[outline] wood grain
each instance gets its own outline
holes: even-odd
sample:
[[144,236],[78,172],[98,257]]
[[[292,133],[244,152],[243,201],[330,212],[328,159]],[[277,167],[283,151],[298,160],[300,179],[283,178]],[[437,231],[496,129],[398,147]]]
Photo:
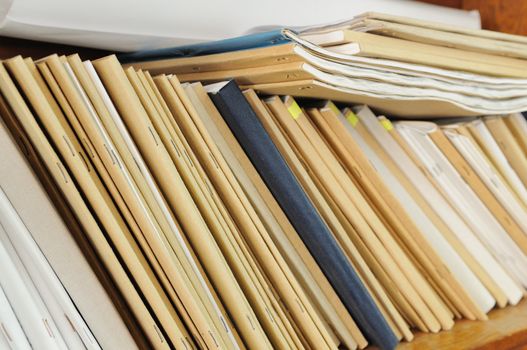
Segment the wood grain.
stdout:
[[471,349],[478,350],[512,350],[527,349],[527,300],[523,300],[519,305],[491,311],[488,321],[475,321],[463,320],[457,322],[452,330],[447,332],[441,332],[437,334],[417,334],[413,342],[409,343],[401,343],[398,348],[400,350],[419,350],[428,349],[457,350],[462,349],[467,350]]
[[462,8],[463,2],[463,0],[420,0],[418,1],[423,2],[438,5],[447,7],[458,8]]
[[527,0],[419,0],[422,2],[449,7],[467,10],[479,10],[483,28],[491,30],[514,34],[527,35]]
[[463,0],[463,9],[470,10],[476,9],[480,11],[483,28],[507,33],[527,35],[527,0]]

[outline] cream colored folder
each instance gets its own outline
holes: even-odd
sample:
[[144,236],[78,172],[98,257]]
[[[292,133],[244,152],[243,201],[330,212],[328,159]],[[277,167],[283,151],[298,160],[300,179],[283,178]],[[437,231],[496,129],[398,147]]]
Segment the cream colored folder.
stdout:
[[474,29],[470,29],[448,25],[436,22],[400,16],[386,14],[375,12],[368,12],[356,17],[361,18],[365,18],[376,19],[394,23],[405,24],[423,28],[428,28],[449,33],[456,33],[475,37],[491,39],[503,42],[506,42],[522,44],[527,44],[527,39],[523,36],[510,34],[487,30]]
[[508,127],[511,131],[525,154],[527,154],[527,121],[524,115],[520,113],[514,113],[503,118]]
[[[469,51],[477,52],[494,55],[525,59],[527,58],[527,48],[526,43],[508,41],[501,39],[487,38],[467,33],[461,33],[451,32],[449,28],[442,29],[429,27],[421,26],[415,24],[399,23],[384,19],[368,18],[367,15],[350,25],[350,29],[357,31],[362,31],[384,36],[390,37],[442,47],[449,47]],[[520,36],[514,36],[515,39]],[[337,40],[343,40],[338,37]]]
[[[341,340],[348,348],[356,348],[357,344],[352,335],[359,336],[361,345],[365,346],[365,340],[354,322],[350,317],[346,318],[347,324],[343,323],[335,310],[324,296],[308,269],[295,249],[306,249],[302,242],[298,240],[293,246],[263,199],[258,193],[258,189],[248,176],[251,171],[255,180],[262,181],[255,169],[223,119],[216,109],[200,84],[194,84],[186,89],[195,106],[201,104],[203,111],[200,115],[209,132],[222,152],[223,155],[250,199],[262,220],[267,227],[288,263],[312,298],[313,302],[318,305],[323,316],[334,329]],[[296,247],[298,243],[302,247]],[[317,268],[315,265],[309,268]]]
[[505,155],[483,121],[479,119],[471,123],[467,124],[466,128],[490,161],[507,183],[512,190],[523,203],[524,208],[527,208],[527,188],[521,180],[508,161]]
[[427,136],[433,129],[434,125],[421,123],[399,122],[395,126],[423,164],[434,177],[448,197],[451,202],[465,218],[471,227],[477,232],[479,236],[494,253],[513,278],[525,286],[527,269],[527,258],[481,201],[462,179],[453,167]]
[[[0,141],[1,147],[6,153],[2,160],[2,168],[6,171],[0,171],[0,182],[2,188],[20,217],[31,234],[31,238],[37,246],[64,287],[75,306],[79,311],[101,346],[125,346],[131,348],[136,346],[130,334],[111,301],[78,247],[73,238],[44,193],[42,188],[24,160],[22,155],[6,132],[3,125],[0,129]],[[105,323],[100,322],[101,311],[104,310]],[[66,258],[63,253],[64,249],[70,252]],[[10,176],[16,168],[17,177]],[[111,336],[118,334],[118,339]]]
[[[423,253],[436,260],[430,264],[437,264],[435,269],[442,271],[438,264],[445,265],[448,270],[437,277],[432,275],[434,279],[440,278],[439,284],[440,288],[443,283],[448,283],[457,290],[458,296],[463,302],[453,303],[462,311],[468,309],[469,313],[464,312],[464,317],[486,318],[485,313],[489,311],[493,304],[491,295],[441,233],[381,160],[373,151],[334,105],[330,103],[330,108],[326,108],[327,112],[331,111],[333,115],[326,120],[333,120],[335,125],[333,129],[337,131],[339,127],[349,133],[349,137],[355,141],[355,148],[350,145],[345,149],[358,149],[362,150],[353,153],[364,153],[364,158],[368,157],[372,164],[370,172],[374,174],[367,177],[377,176],[382,183],[381,188],[383,196],[389,196],[390,190],[399,201],[400,210],[396,210],[399,216],[404,210],[418,228],[423,240],[416,249],[423,248]],[[363,161],[364,167],[370,164]],[[465,304],[464,309],[458,306]],[[343,134],[339,139],[345,139]],[[449,298],[453,294],[446,294]],[[447,282],[452,277],[453,281]],[[450,293],[456,293],[453,289]],[[426,260],[421,257],[421,261]]]
[[[335,338],[329,332],[315,313],[312,307],[285,262],[278,263],[283,259],[272,241],[233,174],[202,124],[196,111],[189,100],[176,77],[169,78],[162,76],[154,78],[173,115],[199,159],[207,171],[211,181],[229,209],[230,213],[238,224],[259,262],[268,273],[268,277],[291,312],[292,318],[310,345],[316,344],[323,348],[335,346]],[[305,311],[308,311],[308,318]]]
[[402,96],[369,94],[357,89],[353,89],[337,87],[317,80],[299,80],[276,83],[262,84],[241,85],[241,89],[252,89],[264,95],[291,95],[297,97],[301,97],[332,100],[338,102],[353,104],[363,104],[368,105],[383,113],[395,116],[422,118],[426,119],[432,117],[477,116],[487,112],[483,110],[469,109],[456,103],[452,103],[428,98],[412,99],[403,98]]
[[406,177],[418,190],[427,202],[436,212],[443,221],[469,251],[472,256],[485,270],[501,291],[506,294],[509,301],[514,304],[522,297],[522,293],[517,284],[508,274],[479,239],[458,213],[451,206],[409,156],[390,134],[396,130],[392,127],[384,128],[369,109],[365,105],[356,109],[357,116],[369,132],[381,146],[383,150],[392,160]]
[[525,215],[522,208],[515,208],[521,211],[515,216],[508,211],[512,208],[513,202],[508,206],[504,206],[485,184],[467,161],[466,157],[459,153],[454,145],[448,140],[458,140],[464,136],[457,137],[456,133],[452,131],[442,131],[438,128],[433,132],[429,133],[429,136],[434,142],[456,170],[496,218],[501,225],[525,254],[527,250],[527,238],[524,229],[525,223],[522,228],[522,222],[517,222],[516,219]]
[[[273,111],[279,123],[293,142],[297,149],[322,183],[331,198],[343,212],[348,220],[356,227],[358,232],[369,246],[371,251],[385,261],[384,267],[400,284],[401,293],[412,302],[412,306],[431,330],[436,331],[441,327],[450,328],[453,323],[448,312],[427,283],[422,278],[408,258],[398,245],[355,186],[343,171],[340,166],[335,163],[334,158],[329,157],[330,152],[319,141],[315,146],[308,142],[313,140],[318,141],[313,133],[305,134],[310,131],[308,121],[300,109],[292,108],[291,104],[296,102],[290,97],[285,104],[276,98],[269,105]],[[278,112],[291,108],[287,114]],[[391,259],[396,264],[388,263]]]
[[[96,70],[106,87],[131,135],[143,156],[175,217],[177,218],[200,259],[212,282],[216,286],[218,293],[230,310],[238,328],[246,340],[251,339],[256,347],[265,346],[266,337],[261,335],[262,331],[257,322],[227,264],[219,249],[175,167],[165,147],[160,139],[130,81],[114,56],[109,56],[93,62]],[[219,341],[217,331],[200,329],[205,336],[204,340],[212,346]],[[199,304],[190,309],[191,318],[195,321],[205,317],[207,313],[199,310]],[[189,306],[198,302],[200,298],[194,298],[190,292],[185,298],[185,304]],[[201,327],[213,327],[204,318]],[[179,276],[174,270],[173,278]],[[249,333],[255,338],[248,337]]]
[[[84,66],[94,85],[91,87],[97,90],[102,101],[98,101],[96,105],[100,111],[100,115],[104,115],[105,111],[101,103],[106,107],[106,112],[114,123],[116,128],[112,136],[113,140],[120,139],[121,151],[126,144],[135,163],[139,168],[155,198],[170,226],[174,235],[183,249],[183,253],[190,264],[190,269],[194,272],[212,305],[214,311],[225,324],[231,324],[224,317],[217,302],[209,289],[209,283],[202,278],[202,268],[196,264],[195,257],[192,251],[188,249],[188,244],[183,235],[179,226],[175,221],[150,172],[127,130],[97,74],[90,61],[86,61]],[[83,76],[81,66],[77,65],[78,74]],[[92,90],[92,100],[97,100],[97,94]],[[84,81],[84,85],[89,89],[90,85],[89,81]],[[77,61],[76,57],[72,57],[70,61]],[[106,120],[106,124],[110,126],[110,120]]]
[[[407,62],[415,64],[426,65],[457,71],[464,71],[484,75],[489,75],[501,77],[527,78],[525,68],[527,64],[525,60],[469,51],[448,47],[443,47],[384,36],[344,29],[342,32],[343,38],[340,45],[328,46],[328,50],[334,51],[345,54]],[[309,36],[317,45],[326,46],[314,33]],[[359,48],[348,49],[351,43],[358,44]]]
[[0,70],[0,88],[18,120],[18,121],[11,120],[11,124],[16,126],[18,122],[27,134],[30,141],[27,145],[35,149],[34,153],[39,155],[52,175],[58,187],[62,190],[74,213],[92,242],[100,257],[105,263],[120,290],[144,331],[150,342],[156,349],[167,349],[168,346],[154,319],[146,307],[131,281],[105,237],[102,231],[71,178],[68,171],[63,164],[36,123],[34,118],[2,64]]
[[[471,139],[458,133],[454,130],[445,129],[444,134],[448,137],[483,182],[492,193],[497,201],[502,205],[502,210],[493,206],[491,210],[497,217],[504,227],[515,240],[518,239],[516,235],[527,234],[527,223],[524,219],[527,212],[506,184],[494,169],[491,164],[481,151],[479,150]],[[486,204],[491,205],[490,203],[495,202],[487,195],[481,193],[480,198],[488,197],[491,201]],[[507,209],[508,215],[503,214],[503,209]],[[519,228],[513,228],[516,224]]]
[[510,164],[525,186],[527,186],[527,154],[523,152],[522,148],[514,136],[512,132],[507,126],[502,118],[498,117],[487,117],[483,119],[485,124],[496,141]]
[[[413,337],[406,322],[389,298],[387,293],[392,293],[394,298],[409,316],[410,322],[414,322],[422,331],[428,331],[427,328],[403,297],[393,289],[383,289],[381,283],[388,285],[393,283],[376,259],[358,237],[357,232],[338,210],[333,211],[334,204],[326,200],[322,194],[323,188],[317,186],[317,179],[311,178],[308,172],[307,165],[299,153],[295,152],[295,146],[289,143],[286,135],[275,120],[271,111],[267,106],[268,100],[264,105],[253,91],[249,91],[244,94],[260,119],[264,127],[277,146],[282,155],[296,175],[307,194],[319,211],[350,261],[371,293],[377,305],[394,332],[399,338],[404,335],[407,340]],[[356,247],[352,241],[358,242]],[[283,112],[288,113],[284,106]]]
[[[243,174],[246,169],[233,162],[237,162],[225,141],[219,133],[214,123],[221,122],[223,127],[221,135],[228,135],[230,131],[210,100],[205,91],[200,84],[200,96],[198,97],[197,92],[189,86],[184,88],[204,124],[208,132],[216,144],[235,175],[256,209],[258,213],[261,209],[258,205],[263,203],[254,203],[254,191],[257,189],[247,187],[247,176]],[[276,233],[269,227],[268,222],[273,215],[267,210],[268,217],[264,217],[259,213],[262,220],[266,226],[267,230],[272,236],[284,257],[295,273],[294,264],[292,267],[288,256],[294,248],[289,245],[285,252],[283,246],[285,237],[277,237]],[[353,348],[357,346],[354,340],[351,338],[351,342],[349,346]],[[214,121],[210,118],[215,111]],[[208,102],[207,107],[203,104]],[[302,286],[307,290],[306,285]],[[232,133],[229,137],[233,138]]]

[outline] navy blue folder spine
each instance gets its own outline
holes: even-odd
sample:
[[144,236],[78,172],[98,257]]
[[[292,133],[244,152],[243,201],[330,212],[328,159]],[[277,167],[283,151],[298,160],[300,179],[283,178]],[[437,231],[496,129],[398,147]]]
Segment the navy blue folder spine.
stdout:
[[284,36],[281,29],[265,32],[245,35],[238,37],[215,41],[201,43],[183,46],[133,52],[120,54],[118,58],[121,63],[126,63],[167,59],[173,58],[190,57],[220,53],[234,51],[252,49],[257,48],[284,44],[289,42],[288,38]]
[[350,264],[327,227],[320,217],[281,155],[255,113],[234,81],[231,81],[215,94],[210,94],[214,103],[255,167],[295,228],[308,249],[342,301],[369,341],[382,349],[393,349],[399,343],[397,339],[353,268]]

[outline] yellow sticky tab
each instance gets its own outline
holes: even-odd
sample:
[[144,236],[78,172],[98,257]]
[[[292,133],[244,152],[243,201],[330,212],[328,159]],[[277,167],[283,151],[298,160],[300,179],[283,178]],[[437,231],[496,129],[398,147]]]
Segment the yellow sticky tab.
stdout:
[[386,119],[381,119],[380,122],[383,127],[388,131],[391,131],[393,129],[393,125],[390,120]]
[[346,116],[345,116],[347,120],[351,125],[353,127],[355,127],[359,121],[358,116],[357,118],[356,114],[352,111],[351,110],[347,112]]
[[337,116],[340,115],[341,112],[340,111],[335,104],[331,101],[329,101],[327,106],[334,112]]
[[297,119],[302,112],[299,106],[296,101],[293,100],[293,102],[288,108],[289,113],[290,113],[293,118],[293,119]]

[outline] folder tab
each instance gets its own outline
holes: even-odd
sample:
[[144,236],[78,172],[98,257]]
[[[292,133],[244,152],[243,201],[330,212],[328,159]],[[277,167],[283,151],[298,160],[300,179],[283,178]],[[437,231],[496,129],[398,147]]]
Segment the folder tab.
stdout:
[[356,125],[359,121],[358,117],[356,115],[353,111],[349,110],[345,117],[346,117],[346,120],[350,123],[352,127],[355,127]]
[[290,114],[292,115],[293,119],[297,119],[301,113],[302,112],[299,106],[296,101],[293,100],[292,104],[287,108]]
[[390,120],[386,119],[381,119],[383,120],[379,120],[381,124],[387,131],[391,131],[393,129],[393,125]]
[[337,107],[332,101],[329,101],[327,106],[334,112],[337,116],[341,114],[340,110]]

